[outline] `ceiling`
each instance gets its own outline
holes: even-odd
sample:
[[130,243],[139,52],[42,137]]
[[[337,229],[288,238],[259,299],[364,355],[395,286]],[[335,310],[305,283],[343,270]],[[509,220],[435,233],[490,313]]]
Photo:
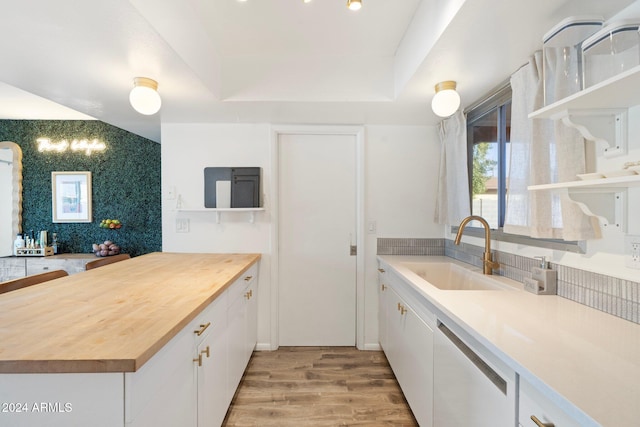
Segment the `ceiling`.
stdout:
[[[161,123],[215,122],[313,124],[389,124],[416,125],[435,124],[439,121],[429,107],[436,82],[456,79],[464,106],[469,105],[509,77],[541,44],[542,35],[566,16],[596,14],[608,19],[629,5],[638,10],[634,0],[373,0],[363,0],[363,8],[356,13],[345,8],[346,0],[248,0],[244,3],[233,0],[34,0],[26,2],[4,2],[0,81],[0,118],[45,119],[98,119],[159,142]],[[131,108],[127,100],[134,76],[150,77],[158,81],[163,103],[160,113],[143,117]]]

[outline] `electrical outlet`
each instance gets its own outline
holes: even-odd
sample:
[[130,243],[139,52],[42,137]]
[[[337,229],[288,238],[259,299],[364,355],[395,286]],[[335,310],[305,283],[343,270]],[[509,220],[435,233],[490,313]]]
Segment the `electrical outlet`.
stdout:
[[626,246],[628,254],[626,258],[626,265],[631,268],[640,269],[640,236],[627,236],[626,241]]
[[177,218],[176,221],[176,233],[188,233],[189,231],[189,219],[187,218]]

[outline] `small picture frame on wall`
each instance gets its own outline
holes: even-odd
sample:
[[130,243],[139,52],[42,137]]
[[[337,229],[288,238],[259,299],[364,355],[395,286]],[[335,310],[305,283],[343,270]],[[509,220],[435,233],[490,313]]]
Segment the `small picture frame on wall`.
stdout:
[[73,171],[65,171],[63,172],[52,172],[52,220],[54,223],[71,222],[92,222],[91,177],[91,172]]

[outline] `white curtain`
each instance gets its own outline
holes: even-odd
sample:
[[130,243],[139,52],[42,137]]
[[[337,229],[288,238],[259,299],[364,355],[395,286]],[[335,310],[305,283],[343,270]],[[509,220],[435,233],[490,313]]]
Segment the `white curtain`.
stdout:
[[438,194],[434,219],[438,224],[457,225],[470,214],[469,183],[468,176],[466,118],[460,109],[453,115],[440,123],[441,156],[438,189]]
[[[576,180],[576,174],[585,173],[585,141],[577,131],[566,126],[560,121],[527,118],[529,113],[543,106],[542,54],[538,51],[527,64],[513,74],[511,78],[512,95],[511,118],[511,151],[504,232],[525,235],[537,238],[549,238],[569,240],[584,240],[601,237],[598,223],[583,213],[578,206],[565,194],[548,191],[528,191],[526,186]],[[556,91],[562,91],[563,87],[557,86]]]

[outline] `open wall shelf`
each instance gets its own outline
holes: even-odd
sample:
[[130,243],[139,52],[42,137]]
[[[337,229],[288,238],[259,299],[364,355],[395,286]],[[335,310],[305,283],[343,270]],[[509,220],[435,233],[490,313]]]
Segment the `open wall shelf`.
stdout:
[[265,208],[200,208],[196,209],[176,209],[176,212],[189,213],[215,213],[216,217],[216,223],[220,223],[222,213],[228,214],[248,213],[249,217],[249,222],[254,224],[255,220],[255,213],[265,211]]

